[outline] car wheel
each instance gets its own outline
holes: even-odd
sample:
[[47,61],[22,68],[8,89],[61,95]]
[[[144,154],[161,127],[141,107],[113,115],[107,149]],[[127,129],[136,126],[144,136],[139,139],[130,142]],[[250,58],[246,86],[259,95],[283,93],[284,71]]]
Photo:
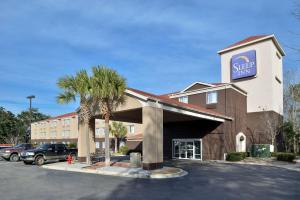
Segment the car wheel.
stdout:
[[19,161],[19,155],[17,154],[12,154],[10,157],[10,161],[13,162],[15,162]]
[[31,165],[33,163],[30,161],[23,161],[25,165]]
[[35,164],[39,166],[43,165],[45,162],[44,158],[42,156],[38,156],[35,160]]

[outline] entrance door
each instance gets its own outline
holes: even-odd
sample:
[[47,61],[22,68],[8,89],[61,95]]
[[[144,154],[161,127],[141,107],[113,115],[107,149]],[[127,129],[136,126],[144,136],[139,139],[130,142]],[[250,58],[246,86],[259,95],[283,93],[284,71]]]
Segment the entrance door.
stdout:
[[182,159],[197,159],[202,160],[202,147],[201,149],[202,140],[200,139],[173,139],[173,149],[172,154],[173,152],[173,158]]

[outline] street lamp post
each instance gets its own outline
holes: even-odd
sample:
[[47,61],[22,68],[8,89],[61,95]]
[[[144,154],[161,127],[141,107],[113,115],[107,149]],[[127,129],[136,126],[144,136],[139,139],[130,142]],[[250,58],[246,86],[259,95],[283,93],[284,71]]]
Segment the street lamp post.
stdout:
[[28,100],[29,98],[29,104],[30,102],[29,109],[29,122],[30,120],[29,129],[28,133],[30,134],[26,133],[25,142],[28,143],[29,137],[29,136],[31,133],[31,129],[32,115],[32,99],[36,98],[35,97],[34,95],[31,95],[26,97]]

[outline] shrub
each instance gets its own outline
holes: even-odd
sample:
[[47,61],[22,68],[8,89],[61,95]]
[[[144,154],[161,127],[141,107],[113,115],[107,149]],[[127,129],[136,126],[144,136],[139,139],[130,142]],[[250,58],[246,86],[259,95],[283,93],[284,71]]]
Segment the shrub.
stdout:
[[246,158],[247,154],[246,152],[231,152],[233,153],[228,153],[226,157],[226,160],[229,161],[240,161]]
[[68,145],[70,149],[71,148],[77,148],[77,144],[76,143],[72,143]]
[[282,161],[293,162],[293,161],[295,158],[296,157],[295,154],[291,153],[285,153],[281,152],[283,153],[277,153],[277,159],[278,161]]
[[271,157],[277,157],[277,152],[271,152]]
[[119,150],[121,154],[122,153],[124,155],[126,155],[129,150],[128,146],[124,145],[125,146],[121,146]]

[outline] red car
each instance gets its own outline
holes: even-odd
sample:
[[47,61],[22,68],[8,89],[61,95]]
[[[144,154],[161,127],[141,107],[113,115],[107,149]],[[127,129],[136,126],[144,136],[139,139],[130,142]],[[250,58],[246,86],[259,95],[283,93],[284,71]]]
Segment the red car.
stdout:
[[1,149],[0,152],[0,157],[8,161],[8,160],[11,161],[16,162],[20,160],[20,153],[25,150],[29,150],[34,148],[32,144],[29,144],[25,143],[23,144],[19,144],[13,147]]

